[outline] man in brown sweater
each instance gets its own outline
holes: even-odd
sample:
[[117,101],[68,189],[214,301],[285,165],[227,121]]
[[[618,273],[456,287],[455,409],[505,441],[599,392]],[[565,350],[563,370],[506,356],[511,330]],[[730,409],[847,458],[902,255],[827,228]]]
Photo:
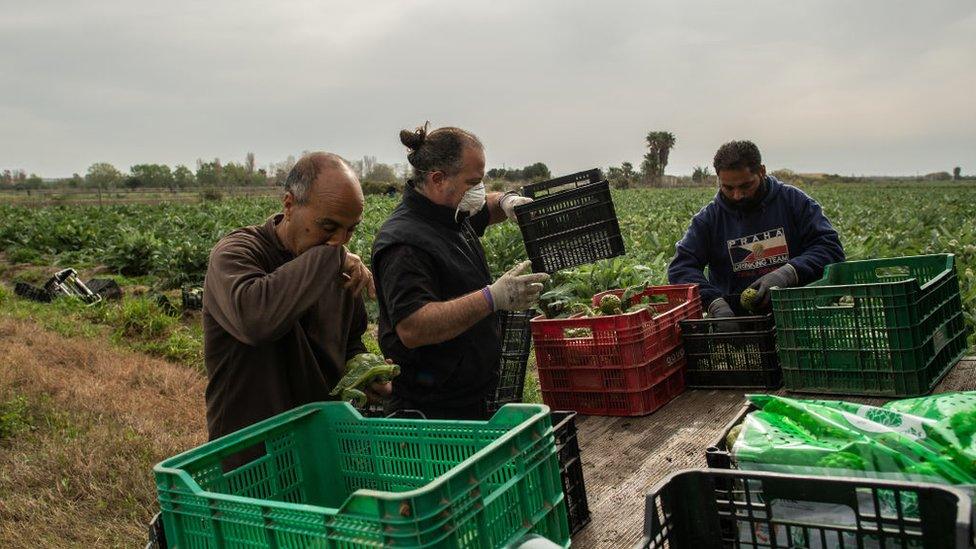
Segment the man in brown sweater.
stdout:
[[[238,229],[220,240],[211,253],[205,283],[203,306],[204,349],[208,380],[206,392],[208,432],[211,440],[305,403],[331,399],[330,392],[343,373],[346,360],[366,351],[361,339],[367,324],[362,292],[375,296],[372,276],[359,257],[344,248],[361,219],[364,200],[359,181],[349,166],[338,156],[327,153],[314,153],[304,156],[290,172],[285,183],[282,212],[270,217],[264,224]],[[389,394],[389,384],[372,387],[375,393]]]

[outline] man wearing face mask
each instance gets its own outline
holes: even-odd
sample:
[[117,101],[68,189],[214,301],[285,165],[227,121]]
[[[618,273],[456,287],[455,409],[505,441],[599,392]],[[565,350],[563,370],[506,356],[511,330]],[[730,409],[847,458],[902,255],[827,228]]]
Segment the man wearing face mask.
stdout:
[[403,199],[375,237],[372,255],[379,306],[379,342],[385,356],[401,366],[401,373],[393,382],[393,392],[388,411],[417,408],[429,418],[486,419],[486,402],[496,383],[501,343],[495,311],[529,309],[536,300],[548,275],[528,273],[529,262],[524,262],[493,282],[479,238],[490,224],[514,218],[515,206],[531,201],[514,193],[484,193],[485,153],[479,138],[462,129],[447,127],[428,132],[427,126],[399,133],[402,143],[409,148],[408,160],[415,170],[404,191]]
[[[729,317],[746,313],[739,304],[739,295],[747,288],[756,289],[755,309],[761,312],[769,311],[771,287],[783,288],[804,285],[821,278],[826,264],[844,261],[845,257],[839,237],[817,202],[803,192],[768,175],[757,146],[749,141],[732,141],[721,146],[714,157],[714,167],[720,183],[719,191],[713,200],[694,216],[685,235],[676,245],[676,253],[669,266],[668,275],[670,283],[699,283],[702,302],[711,317]],[[709,270],[707,279],[702,270],[707,266]]]
[[[368,323],[362,293],[374,294],[372,276],[359,257],[344,248],[362,218],[363,196],[358,179],[345,161],[331,153],[313,153],[300,158],[285,180],[282,211],[260,225],[238,229],[220,240],[211,252],[203,295],[204,354],[208,377],[206,396],[209,437],[214,439],[303,404],[331,399],[330,392],[344,372],[346,360],[366,351],[361,339]],[[370,393],[389,394],[389,384],[375,384]]]

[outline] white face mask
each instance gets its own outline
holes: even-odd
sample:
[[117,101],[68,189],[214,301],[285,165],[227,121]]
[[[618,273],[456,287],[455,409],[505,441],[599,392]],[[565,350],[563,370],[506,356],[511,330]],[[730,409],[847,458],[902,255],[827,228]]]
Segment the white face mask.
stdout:
[[457,209],[455,219],[462,212],[466,212],[470,215],[475,214],[483,208],[486,202],[486,190],[483,182],[466,191],[462,197]]

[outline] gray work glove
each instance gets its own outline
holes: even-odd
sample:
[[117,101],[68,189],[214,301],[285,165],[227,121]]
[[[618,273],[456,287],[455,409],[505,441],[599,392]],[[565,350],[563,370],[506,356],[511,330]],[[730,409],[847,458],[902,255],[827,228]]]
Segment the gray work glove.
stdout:
[[505,273],[501,277],[488,287],[495,311],[503,310],[516,311],[530,309],[537,300],[543,288],[543,283],[549,279],[549,275],[545,273],[535,273],[523,274],[531,265],[531,261],[524,261]]
[[709,305],[707,310],[709,318],[725,318],[734,317],[735,313],[727,302],[722,298],[717,298]]
[[531,203],[533,199],[521,196],[513,192],[509,192],[502,196],[499,201],[499,205],[509,220],[517,221],[517,217],[515,211],[516,207],[524,204]]
[[773,288],[786,288],[795,286],[798,282],[798,276],[794,267],[789,264],[787,264],[761,277],[752,283],[749,287],[755,289],[757,293],[754,303],[754,310],[763,310],[769,307],[771,296],[769,290]]

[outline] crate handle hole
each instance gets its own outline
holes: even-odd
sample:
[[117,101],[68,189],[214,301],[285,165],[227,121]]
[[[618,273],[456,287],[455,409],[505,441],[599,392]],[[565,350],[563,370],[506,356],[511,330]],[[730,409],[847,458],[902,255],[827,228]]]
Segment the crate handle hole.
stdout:
[[843,296],[837,296],[824,298],[815,306],[819,309],[853,309],[857,302],[853,296],[849,295],[845,295]]
[[563,328],[563,337],[567,339],[576,339],[591,338],[593,337],[593,333],[591,328],[583,327],[579,327],[575,328]]
[[226,456],[221,460],[221,466],[224,473],[227,474],[232,472],[241,467],[267,455],[267,450],[265,441],[260,441],[251,446],[242,449]]
[[880,279],[887,278],[897,278],[901,279],[910,276],[911,272],[908,266],[890,266],[886,267],[879,267],[875,269],[875,276]]

